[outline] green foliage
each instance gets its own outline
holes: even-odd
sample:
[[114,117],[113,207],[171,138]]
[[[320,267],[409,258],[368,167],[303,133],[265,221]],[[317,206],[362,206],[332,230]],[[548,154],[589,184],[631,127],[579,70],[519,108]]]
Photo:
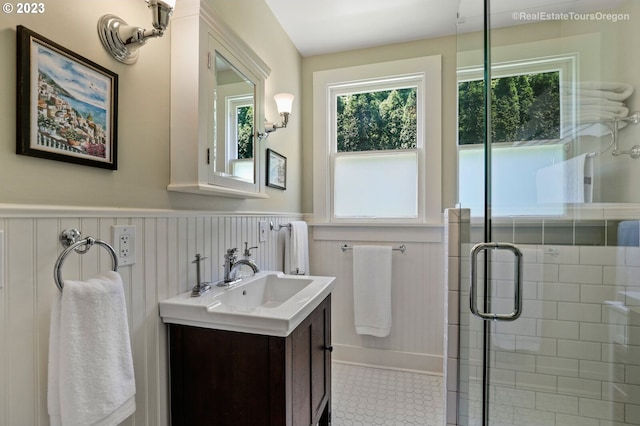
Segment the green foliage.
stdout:
[[253,106],[244,106],[237,109],[237,115],[238,125],[237,130],[238,152],[238,159],[248,159],[253,158],[253,140],[254,138],[253,133],[254,115]]
[[337,97],[337,152],[347,152],[396,149],[414,149],[417,145],[417,111],[416,88],[390,90],[350,94]]
[[[530,74],[497,78],[492,80],[491,100],[492,104],[492,141],[497,142],[507,142],[552,139],[559,139],[560,127],[560,109],[559,72],[549,72],[545,73]],[[479,80],[459,83],[459,108],[458,117],[459,135],[458,140],[460,145],[469,144],[481,144],[484,140],[484,81]]]

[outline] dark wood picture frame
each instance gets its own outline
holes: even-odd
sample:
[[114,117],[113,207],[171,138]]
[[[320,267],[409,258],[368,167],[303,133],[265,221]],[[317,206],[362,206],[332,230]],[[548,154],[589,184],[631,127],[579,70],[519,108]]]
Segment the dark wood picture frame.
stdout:
[[114,170],[117,170],[117,131],[118,75],[89,60],[22,26],[17,26],[17,102],[16,153],[24,155]]
[[287,159],[282,155],[268,148],[266,151],[266,175],[267,186],[284,190],[286,189]]

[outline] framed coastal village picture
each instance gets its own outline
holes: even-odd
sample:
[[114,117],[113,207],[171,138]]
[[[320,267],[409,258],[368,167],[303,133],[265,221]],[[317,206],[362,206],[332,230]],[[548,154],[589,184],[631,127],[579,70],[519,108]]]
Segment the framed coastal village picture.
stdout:
[[22,26],[17,26],[17,135],[16,152],[19,154],[113,170],[117,170],[117,109],[118,75]]

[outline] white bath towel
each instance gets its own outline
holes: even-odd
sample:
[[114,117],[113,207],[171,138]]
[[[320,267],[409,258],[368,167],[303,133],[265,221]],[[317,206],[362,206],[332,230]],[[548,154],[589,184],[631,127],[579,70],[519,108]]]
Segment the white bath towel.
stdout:
[[353,285],[355,329],[358,334],[366,334],[384,338],[390,334],[392,322],[391,297],[392,269],[391,261],[392,249],[387,246],[357,246],[353,246]]
[[120,274],[110,271],[103,276],[84,281],[65,280],[63,292],[55,298],[51,316],[49,356],[48,409],[52,426],[118,425],[135,411],[135,382],[123,285]]
[[536,172],[537,203],[555,203],[559,204],[568,203],[579,203],[592,202],[593,187],[592,183],[593,173],[592,158],[587,154],[583,154],[564,161],[541,169]]
[[630,97],[634,90],[633,86],[627,83],[615,82],[597,82],[582,82],[578,84],[575,91],[570,88],[565,92],[569,94],[574,93],[581,98],[583,97],[598,98],[615,101],[623,101]]
[[288,237],[285,241],[284,271],[286,274],[301,275],[309,275],[309,260],[308,237],[308,230],[307,223],[303,221],[292,221]]

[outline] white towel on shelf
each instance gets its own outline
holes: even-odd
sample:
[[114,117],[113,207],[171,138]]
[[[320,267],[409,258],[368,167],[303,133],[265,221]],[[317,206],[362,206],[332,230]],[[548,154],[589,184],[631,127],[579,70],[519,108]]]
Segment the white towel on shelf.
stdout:
[[378,337],[385,337],[389,335],[392,323],[391,294],[392,270],[391,265],[392,248],[387,246],[357,246],[353,246],[353,286],[355,327],[358,334],[366,334]]
[[65,280],[63,292],[54,299],[51,318],[49,352],[48,409],[52,426],[118,425],[135,411],[135,383],[123,283],[119,273],[111,271],[102,276],[85,281]]
[[288,237],[285,241],[284,272],[287,274],[300,275],[309,275],[309,260],[308,237],[308,230],[307,223],[303,221],[292,221],[291,224]]
[[588,203],[592,202],[593,189],[592,181],[593,177],[593,169],[592,158],[587,154],[582,154],[567,160],[541,169],[536,172],[537,203]]

